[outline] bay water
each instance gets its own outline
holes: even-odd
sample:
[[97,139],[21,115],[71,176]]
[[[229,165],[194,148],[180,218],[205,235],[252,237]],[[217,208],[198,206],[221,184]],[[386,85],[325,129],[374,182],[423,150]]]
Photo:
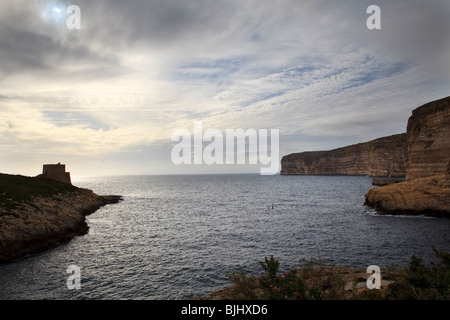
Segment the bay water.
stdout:
[[[119,203],[105,206],[86,218],[90,228],[87,234],[0,266],[0,299],[124,299],[177,300],[205,296],[230,284],[228,275],[241,270],[249,275],[260,275],[264,273],[258,262],[271,255],[278,260],[282,271],[300,267],[304,259],[321,259],[331,264],[360,268],[377,265],[384,269],[394,263],[401,267],[406,266],[413,254],[422,258],[427,262],[437,262],[430,246],[450,251],[450,220],[420,216],[381,216],[363,205],[365,193],[372,187],[370,177],[358,176],[264,176],[253,174],[230,175],[171,175],[96,177],[71,177],[74,185],[92,190],[98,194],[121,194],[124,200]],[[67,268],[72,265],[80,267],[80,290],[69,290]]]

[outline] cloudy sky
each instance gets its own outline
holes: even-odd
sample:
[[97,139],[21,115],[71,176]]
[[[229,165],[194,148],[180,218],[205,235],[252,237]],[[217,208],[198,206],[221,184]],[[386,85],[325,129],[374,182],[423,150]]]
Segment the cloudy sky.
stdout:
[[[450,2],[445,0],[409,1],[230,0],[74,0],[64,1],[0,0],[0,172],[35,175],[41,172],[43,163],[65,163],[73,175],[151,174],[208,172],[258,172],[260,166],[242,165],[174,165],[171,160],[171,151],[176,143],[171,141],[171,134],[181,127],[193,132],[194,121],[202,121],[203,129],[214,128],[223,132],[227,129],[280,129],[280,155],[310,150],[327,150],[405,131],[407,120],[413,109],[427,102],[450,95]],[[368,5],[377,4],[381,10],[381,30],[369,30],[366,25]],[[72,16],[66,12],[70,4],[80,7],[80,29],[69,29],[66,23]]]

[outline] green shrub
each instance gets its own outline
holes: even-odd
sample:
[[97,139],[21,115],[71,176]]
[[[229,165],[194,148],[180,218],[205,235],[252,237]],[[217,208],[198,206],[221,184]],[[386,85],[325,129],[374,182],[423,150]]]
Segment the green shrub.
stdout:
[[337,274],[326,272],[320,268],[306,267],[300,270],[292,270],[282,275],[277,275],[279,271],[279,262],[271,256],[269,260],[266,256],[264,262],[259,262],[266,274],[258,278],[253,277],[248,277],[242,273],[235,273],[228,277],[233,283],[233,297],[237,299],[247,299],[252,300],[256,299],[271,300],[303,300],[312,299],[316,300],[323,299],[339,299],[338,292],[342,291],[343,287],[343,282]]
[[391,266],[387,271],[387,278],[392,282],[387,289],[377,290],[370,290],[350,291],[345,290],[345,283],[337,268],[325,265],[319,255],[319,260],[304,260],[304,264],[300,269],[287,272],[283,275],[279,275],[279,262],[272,256],[259,263],[266,273],[262,277],[246,276],[243,272],[233,274],[228,278],[233,282],[232,295],[234,299],[258,300],[256,299],[270,300],[289,299],[311,300],[354,299],[362,300],[389,299],[401,300],[414,299],[450,299],[450,254],[440,251],[433,246],[432,250],[440,262],[426,266],[422,259],[413,255],[407,268],[398,271],[396,266]]
[[260,261],[259,263],[262,267],[271,280],[274,280],[279,270],[279,262],[271,256],[269,260],[266,256],[265,258],[265,262]]
[[394,283],[389,286],[390,292],[387,297],[390,299],[398,299],[407,300],[416,299],[420,300],[425,299],[432,299],[445,300],[450,299],[450,254],[432,247],[435,257],[439,259],[441,263],[431,263],[429,267],[424,264],[422,259],[413,255],[409,263],[408,267],[404,270],[394,279]]

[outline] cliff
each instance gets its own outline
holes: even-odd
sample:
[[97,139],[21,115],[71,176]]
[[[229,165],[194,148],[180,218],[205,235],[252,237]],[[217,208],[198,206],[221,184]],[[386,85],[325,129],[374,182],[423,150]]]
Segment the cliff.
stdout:
[[406,174],[407,180],[441,174],[446,170],[447,164],[450,159],[450,96],[442,99],[428,103],[414,110],[408,121],[407,128],[407,136],[408,156]]
[[386,186],[369,190],[365,197],[365,205],[372,207],[380,214],[424,215],[450,218],[450,96],[442,99],[428,103],[414,110],[408,120],[407,131],[408,160],[406,165],[407,181],[393,185]]
[[88,232],[88,226],[85,221],[85,216],[94,212],[102,206],[112,203],[116,203],[120,200],[120,196],[99,196],[90,190],[76,187],[72,185],[38,177],[28,177],[17,175],[0,174],[0,262],[6,262],[35,251],[44,249],[59,242],[69,240],[75,236],[84,234]]
[[406,176],[406,165],[407,145],[406,134],[399,134],[381,138],[370,141],[328,151],[319,151],[296,153],[284,156],[281,161],[281,170],[280,174],[285,175],[360,175],[379,176],[402,177]]

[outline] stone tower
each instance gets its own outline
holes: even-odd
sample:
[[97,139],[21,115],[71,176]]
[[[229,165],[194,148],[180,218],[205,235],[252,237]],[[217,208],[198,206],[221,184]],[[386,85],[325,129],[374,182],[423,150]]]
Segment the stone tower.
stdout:
[[70,184],[71,184],[70,172],[65,172],[65,165],[63,164],[57,163],[59,164],[44,164],[43,167],[43,174],[42,172],[43,177],[65,183]]

